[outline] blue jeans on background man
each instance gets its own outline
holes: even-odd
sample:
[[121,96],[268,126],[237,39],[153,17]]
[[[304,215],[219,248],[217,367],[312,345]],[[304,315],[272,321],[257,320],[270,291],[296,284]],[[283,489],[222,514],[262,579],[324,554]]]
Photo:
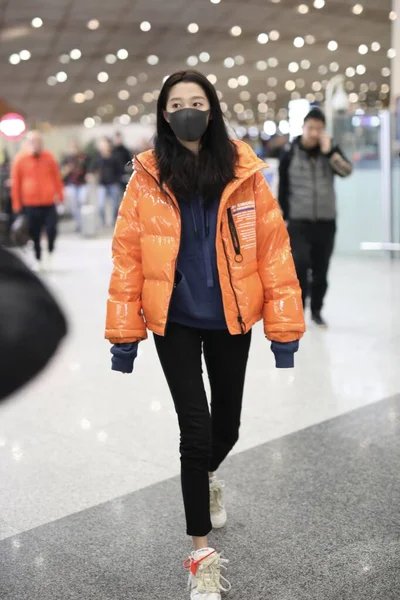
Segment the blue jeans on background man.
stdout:
[[101,221],[102,225],[107,226],[106,211],[107,199],[110,198],[112,206],[113,224],[114,224],[117,218],[120,204],[122,196],[121,191],[121,187],[119,183],[113,183],[115,184],[103,185],[98,185],[98,208]]
[[72,216],[75,222],[77,232],[81,232],[81,207],[85,204],[87,196],[87,187],[85,184],[79,185],[71,184],[66,185],[66,196],[70,204]]

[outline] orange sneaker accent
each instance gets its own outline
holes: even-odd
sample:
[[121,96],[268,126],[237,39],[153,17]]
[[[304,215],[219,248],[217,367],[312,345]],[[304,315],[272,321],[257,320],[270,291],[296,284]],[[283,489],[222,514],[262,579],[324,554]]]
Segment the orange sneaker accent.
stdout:
[[216,553],[216,550],[213,550],[213,551],[206,555],[205,555],[198,560],[196,561],[191,558],[186,559],[183,564],[184,568],[191,571],[192,575],[196,577],[198,566],[201,562],[215,553]]

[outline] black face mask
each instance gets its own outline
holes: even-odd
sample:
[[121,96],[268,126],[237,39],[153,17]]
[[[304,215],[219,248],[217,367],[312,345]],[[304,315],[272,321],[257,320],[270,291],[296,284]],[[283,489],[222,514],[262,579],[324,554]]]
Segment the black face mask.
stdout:
[[209,111],[205,111],[189,108],[187,109],[182,109],[171,113],[167,113],[171,128],[178,139],[189,142],[200,140],[207,128],[208,122]]

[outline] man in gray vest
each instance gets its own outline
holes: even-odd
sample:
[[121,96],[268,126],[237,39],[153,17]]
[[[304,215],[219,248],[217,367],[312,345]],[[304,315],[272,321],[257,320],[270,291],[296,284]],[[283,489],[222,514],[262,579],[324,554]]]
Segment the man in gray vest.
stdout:
[[[280,164],[279,200],[284,218],[288,225],[294,259],[301,287],[304,307],[308,295],[310,295],[312,319],[318,326],[326,327],[327,325],[321,314],[324,298],[328,287],[327,276],[334,245],[336,229],[336,198],[334,186],[334,176],[347,177],[352,173],[352,166],[339,147],[335,145],[325,131],[325,117],[319,108],[313,108],[305,118],[303,135],[293,141],[290,148],[283,153]],[[310,269],[312,274],[311,284],[309,278]]]

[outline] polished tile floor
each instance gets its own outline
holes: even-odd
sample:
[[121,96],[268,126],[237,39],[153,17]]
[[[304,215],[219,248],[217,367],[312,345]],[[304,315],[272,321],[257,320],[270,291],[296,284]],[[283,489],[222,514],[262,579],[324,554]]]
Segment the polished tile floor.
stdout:
[[[103,339],[105,303],[110,267],[110,239],[84,241],[68,236],[61,239],[54,272],[45,277],[64,305],[70,318],[71,332],[68,340],[51,366],[37,381],[0,409],[0,540],[5,539],[0,551],[7,556],[7,548],[18,558],[20,533],[84,511],[82,515],[96,515],[102,502],[116,516],[125,501],[117,498],[151,498],[150,491],[135,495],[138,490],[166,481],[165,486],[147,489],[174,494],[174,511],[163,504],[162,518],[173,530],[172,540],[176,541],[180,503],[176,476],[179,470],[177,420],[151,341],[142,344],[133,375],[124,377],[110,371],[109,346]],[[329,332],[311,327],[301,344],[294,371],[275,371],[272,354],[259,326],[255,330],[246,388],[241,436],[228,470],[239,488],[231,490],[236,510],[241,504],[239,479],[249,471],[255,478],[248,481],[250,494],[256,493],[263,452],[280,444],[283,436],[299,432],[293,439],[302,441],[304,429],[322,423],[315,431],[325,431],[325,421],[361,408],[368,412],[355,412],[349,419],[357,433],[357,419],[379,410],[373,403],[400,393],[400,263],[374,259],[337,259],[333,263],[326,316],[330,324]],[[90,578],[97,576],[89,563],[87,577],[93,593],[65,595],[60,588],[59,598],[123,598],[124,583],[110,597],[109,581],[103,597]],[[307,490],[314,484],[319,495],[322,476],[316,450],[308,461],[303,484]],[[313,598],[306,590],[281,591],[277,572],[273,600]],[[383,436],[382,453],[394,452],[394,447],[384,445],[386,429],[371,430],[372,442],[358,440],[376,450],[379,463],[379,435]],[[280,495],[276,495],[284,524],[284,509],[291,493],[286,479],[281,481]],[[154,516],[142,506],[134,527],[145,530]],[[338,498],[351,499],[350,479],[345,477],[337,489]],[[377,491],[365,470],[362,493],[372,493],[372,502]],[[398,403],[390,409],[393,421],[384,421],[388,427],[398,427]],[[255,553],[251,538],[244,532],[246,552]],[[152,568],[154,558],[148,557],[147,576],[158,578]],[[71,577],[80,560],[71,552]],[[382,559],[389,560],[394,547],[391,540]],[[332,591],[332,595],[318,596],[314,598],[351,598]],[[308,505],[305,499],[298,505],[299,518]],[[341,447],[336,438],[332,447],[333,458]],[[374,556],[381,552],[381,541],[377,536]],[[63,563],[64,558],[55,551],[52,561]],[[341,461],[350,460],[344,444]],[[24,599],[22,591],[5,598]],[[358,542],[355,538],[352,559],[356,560]],[[314,526],[316,531],[321,524],[317,510]],[[264,526],[265,544],[270,544],[268,531]],[[82,531],[81,545],[85,546],[87,531]],[[120,542],[110,538],[107,543],[112,548]],[[33,549],[32,556],[41,562],[40,553]],[[26,556],[26,569],[31,569],[30,556]],[[39,539],[36,534],[32,538],[33,548]],[[265,599],[261,591],[252,598]],[[240,461],[245,456],[252,457],[248,463]],[[295,469],[305,468],[300,459]],[[238,530],[245,530],[245,517]],[[250,514],[253,527],[256,517]],[[308,527],[300,533],[305,537]]]

